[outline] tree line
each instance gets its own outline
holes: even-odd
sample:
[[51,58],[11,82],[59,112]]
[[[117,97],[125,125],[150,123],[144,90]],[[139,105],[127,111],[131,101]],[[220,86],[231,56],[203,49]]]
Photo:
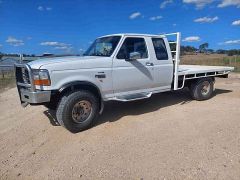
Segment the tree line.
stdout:
[[191,46],[181,46],[181,54],[183,55],[187,53],[205,53],[210,54],[214,53],[219,54],[226,54],[230,56],[236,55],[240,55],[240,49],[233,49],[227,50],[221,49],[215,50],[207,48],[209,47],[209,44],[208,43],[204,43],[200,45],[199,48],[198,48]]

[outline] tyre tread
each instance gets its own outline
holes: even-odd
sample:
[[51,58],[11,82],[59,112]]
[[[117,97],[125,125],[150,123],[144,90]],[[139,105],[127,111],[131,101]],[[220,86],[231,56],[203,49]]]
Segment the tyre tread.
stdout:
[[[192,83],[190,89],[190,93],[193,99],[197,100],[198,101],[206,100],[211,98],[213,94],[213,79],[211,78],[202,78]],[[209,95],[204,97],[200,92],[199,86],[200,86],[202,82],[204,82],[205,81],[209,81],[210,85],[210,90]]]
[[[70,92],[64,95],[61,99],[58,105],[56,113],[56,117],[60,125],[64,127],[70,131],[74,133],[84,130],[92,126],[95,118],[96,118],[99,110],[99,106],[98,102],[97,97],[90,92],[86,90],[78,90],[76,91]],[[92,120],[91,120],[90,124],[86,125],[83,122],[82,127],[80,125],[77,127],[72,126],[70,122],[67,121],[70,121],[68,116],[67,113],[72,103],[74,102],[75,98],[79,98],[80,97],[87,97],[92,99],[94,104],[95,104],[95,108]]]

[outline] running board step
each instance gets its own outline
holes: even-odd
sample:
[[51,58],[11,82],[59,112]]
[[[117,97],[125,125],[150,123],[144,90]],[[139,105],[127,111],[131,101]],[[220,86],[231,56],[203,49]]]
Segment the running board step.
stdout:
[[124,102],[129,101],[133,101],[143,99],[150,98],[152,94],[153,93],[137,93],[135,94],[120,96],[115,97],[114,100],[118,101],[122,101]]

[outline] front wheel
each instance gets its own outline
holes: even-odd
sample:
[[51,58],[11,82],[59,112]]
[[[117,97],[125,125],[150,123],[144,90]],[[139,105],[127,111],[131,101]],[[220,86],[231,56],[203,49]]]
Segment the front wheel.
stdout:
[[203,78],[191,84],[190,89],[191,94],[192,98],[199,101],[204,100],[210,99],[212,97],[214,88],[214,83],[212,78]]
[[74,92],[64,95],[61,99],[56,112],[57,119],[60,124],[70,131],[74,133],[82,131],[88,128],[93,124],[94,120],[97,116],[99,111],[99,102],[98,98],[94,96],[91,92],[83,90],[79,90],[79,91]]

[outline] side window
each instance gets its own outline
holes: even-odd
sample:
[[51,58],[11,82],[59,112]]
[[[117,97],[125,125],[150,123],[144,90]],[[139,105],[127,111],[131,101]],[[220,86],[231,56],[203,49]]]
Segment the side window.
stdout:
[[117,59],[129,59],[130,53],[136,52],[140,53],[140,59],[143,59],[148,57],[148,54],[146,44],[144,38],[141,38],[127,37],[124,41],[121,48],[120,49],[117,55]]
[[157,59],[160,60],[168,60],[168,55],[166,47],[163,39],[161,38],[152,38],[152,40],[153,44]]

